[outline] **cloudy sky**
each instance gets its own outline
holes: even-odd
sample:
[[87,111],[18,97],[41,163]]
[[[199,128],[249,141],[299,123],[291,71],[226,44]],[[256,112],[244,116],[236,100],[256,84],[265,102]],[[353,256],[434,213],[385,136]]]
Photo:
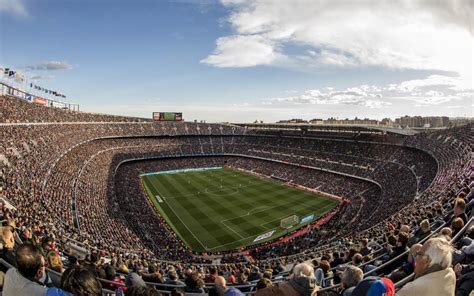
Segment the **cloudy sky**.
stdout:
[[474,116],[473,56],[474,48],[474,0],[379,1],[253,0],[192,1],[130,0],[0,0],[0,66],[17,69],[36,84],[67,94],[69,100],[80,104],[82,110],[96,112],[150,117],[152,111],[182,111],[186,120],[229,121],[239,122],[261,120],[268,122],[291,118],[364,117],[376,118],[423,115]]

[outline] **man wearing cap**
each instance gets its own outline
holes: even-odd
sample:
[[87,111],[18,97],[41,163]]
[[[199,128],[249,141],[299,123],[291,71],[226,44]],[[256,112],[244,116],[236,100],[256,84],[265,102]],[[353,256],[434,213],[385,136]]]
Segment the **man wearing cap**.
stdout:
[[448,241],[443,237],[436,237],[428,240],[416,255],[415,277],[414,281],[406,284],[396,295],[401,296],[409,295],[426,296],[436,295],[439,296],[449,296],[454,295],[455,291],[456,281],[455,273],[451,267],[452,258],[451,253],[451,247]]

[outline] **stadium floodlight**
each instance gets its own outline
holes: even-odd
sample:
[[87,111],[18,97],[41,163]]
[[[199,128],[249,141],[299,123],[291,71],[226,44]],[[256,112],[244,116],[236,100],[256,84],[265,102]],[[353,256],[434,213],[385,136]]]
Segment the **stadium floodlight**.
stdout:
[[292,215],[282,219],[281,220],[280,226],[285,229],[288,229],[299,223],[299,217],[296,215]]

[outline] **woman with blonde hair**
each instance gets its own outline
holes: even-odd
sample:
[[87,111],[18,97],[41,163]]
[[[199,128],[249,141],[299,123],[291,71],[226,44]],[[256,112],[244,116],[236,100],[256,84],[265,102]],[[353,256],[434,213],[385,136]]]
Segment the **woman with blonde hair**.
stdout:
[[49,269],[50,269],[55,272],[53,272],[47,271],[48,275],[50,278],[52,282],[55,287],[60,287],[61,281],[61,275],[64,270],[62,261],[60,256],[54,251],[50,251],[47,255],[47,265]]
[[52,251],[50,251],[47,255],[48,267],[53,270],[57,272],[62,273],[64,269],[63,268],[63,264],[61,258],[56,252]]

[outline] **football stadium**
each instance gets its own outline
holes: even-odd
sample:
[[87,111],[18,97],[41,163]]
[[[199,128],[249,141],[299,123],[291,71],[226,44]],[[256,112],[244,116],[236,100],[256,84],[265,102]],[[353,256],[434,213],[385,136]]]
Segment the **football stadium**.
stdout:
[[126,295],[199,295],[380,296],[408,295],[473,296],[474,282],[474,154],[472,69],[464,59],[472,56],[472,24],[468,24],[473,7],[470,1],[422,2],[376,2],[272,1],[141,1],[98,2],[5,0],[0,2],[0,208],[1,219],[0,296],[39,295]]

